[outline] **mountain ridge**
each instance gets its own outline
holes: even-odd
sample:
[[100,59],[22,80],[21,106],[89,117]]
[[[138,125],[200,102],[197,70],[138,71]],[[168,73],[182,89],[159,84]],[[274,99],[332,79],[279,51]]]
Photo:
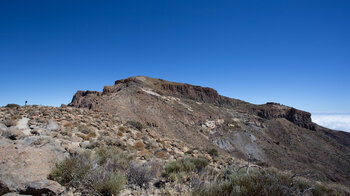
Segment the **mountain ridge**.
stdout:
[[161,135],[165,135],[179,139],[189,144],[199,147],[204,146],[216,148],[221,151],[235,157],[247,159],[248,155],[258,160],[281,169],[293,170],[306,173],[310,171],[315,179],[325,179],[338,182],[342,181],[349,184],[350,175],[350,134],[334,131],[320,126],[312,122],[310,113],[276,103],[269,103],[261,105],[255,105],[239,100],[219,95],[217,91],[211,88],[156,79],[143,76],[137,76],[115,81],[114,86],[105,86],[102,92],[94,91],[78,91],[74,96],[69,106],[80,108],[88,108],[92,110],[107,112],[117,115],[126,120],[135,120],[154,127]]

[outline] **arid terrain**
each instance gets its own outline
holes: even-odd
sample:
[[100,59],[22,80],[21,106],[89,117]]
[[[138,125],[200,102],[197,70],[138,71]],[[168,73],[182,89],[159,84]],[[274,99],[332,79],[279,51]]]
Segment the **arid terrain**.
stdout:
[[[256,175],[265,179],[266,187],[277,195],[349,195],[350,177],[350,133],[327,129],[312,122],[310,113],[276,103],[257,105],[219,95],[214,89],[141,76],[117,80],[113,86],[105,86],[102,92],[92,91],[78,91],[70,104],[56,107],[29,105],[21,107],[13,104],[0,108],[0,194],[67,195],[196,195],[272,195],[255,188],[258,183],[248,188],[237,182],[243,179],[250,181]],[[235,182],[235,190],[212,190],[217,180],[217,187],[224,187],[224,183]],[[232,178],[232,170],[241,176]],[[114,186],[111,179],[114,179],[121,187]],[[88,167],[85,173],[78,173]],[[94,171],[94,175],[90,175],[88,171]],[[107,176],[112,172],[116,176]]]

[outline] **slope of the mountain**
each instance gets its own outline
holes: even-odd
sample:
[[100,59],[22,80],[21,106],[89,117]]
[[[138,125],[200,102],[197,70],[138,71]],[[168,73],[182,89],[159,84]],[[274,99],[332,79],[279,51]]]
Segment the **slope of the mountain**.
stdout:
[[245,159],[249,156],[258,161],[285,170],[290,170],[296,173],[320,180],[327,180],[350,185],[350,134],[321,127],[311,121],[311,114],[294,108],[274,103],[269,103],[262,105],[256,105],[219,95],[214,89],[180,83],[173,82],[141,76],[116,81],[113,86],[105,86],[103,92],[89,91],[78,91],[74,96],[69,106],[107,112],[120,117],[124,120],[138,121],[153,128],[161,135],[178,139],[184,142],[199,148],[217,148],[222,153]]

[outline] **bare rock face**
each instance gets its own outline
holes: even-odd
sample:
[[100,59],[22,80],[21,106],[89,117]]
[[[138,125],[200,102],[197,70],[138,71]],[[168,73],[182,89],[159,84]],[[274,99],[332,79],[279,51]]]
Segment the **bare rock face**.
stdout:
[[175,138],[188,144],[200,148],[218,148],[232,156],[245,159],[249,156],[255,159],[281,169],[303,173],[311,170],[316,179],[326,179],[338,182],[346,182],[350,185],[350,134],[331,130],[321,127],[312,122],[310,113],[286,106],[274,103],[269,103],[262,105],[256,105],[219,95],[215,89],[181,83],[173,82],[141,76],[137,76],[115,81],[113,86],[105,86],[102,92],[90,91],[78,91],[74,96],[69,106],[79,108],[87,108],[93,111],[105,112],[117,116],[124,121],[138,121],[150,128],[154,129],[159,135]]
[[259,108],[257,112],[257,115],[268,120],[280,118],[284,118],[297,125],[311,130],[315,130],[315,126],[311,119],[311,114],[308,112],[302,111],[291,107],[283,106],[279,104],[275,103],[267,103]]
[[14,191],[19,188],[23,188],[25,183],[46,179],[52,168],[56,162],[64,158],[63,149],[58,148],[53,144],[48,143],[48,144],[39,148],[32,147],[23,143],[19,141],[16,143],[10,140],[6,140],[2,139],[0,142],[0,184],[2,184],[10,190]]
[[79,91],[74,95],[73,100],[69,105],[70,106],[76,106],[83,107],[91,109],[93,109],[94,105],[94,100],[102,94],[101,92],[93,91]]

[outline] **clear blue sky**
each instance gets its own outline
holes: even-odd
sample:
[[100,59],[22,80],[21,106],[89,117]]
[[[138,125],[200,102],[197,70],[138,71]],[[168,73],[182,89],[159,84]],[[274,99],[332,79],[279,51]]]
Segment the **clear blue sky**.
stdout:
[[155,0],[96,1],[48,0],[39,1],[17,0],[1,0],[0,5],[0,105],[11,103],[24,104],[25,99],[31,104],[37,104],[58,106],[62,103],[68,104],[76,90],[102,90],[104,85],[112,85],[115,80],[136,75],[144,75],[174,81],[190,83],[215,88],[220,94],[258,104],[273,101],[312,112],[350,113],[350,1],[327,0],[283,0],[269,1],[231,0],[227,1]]

